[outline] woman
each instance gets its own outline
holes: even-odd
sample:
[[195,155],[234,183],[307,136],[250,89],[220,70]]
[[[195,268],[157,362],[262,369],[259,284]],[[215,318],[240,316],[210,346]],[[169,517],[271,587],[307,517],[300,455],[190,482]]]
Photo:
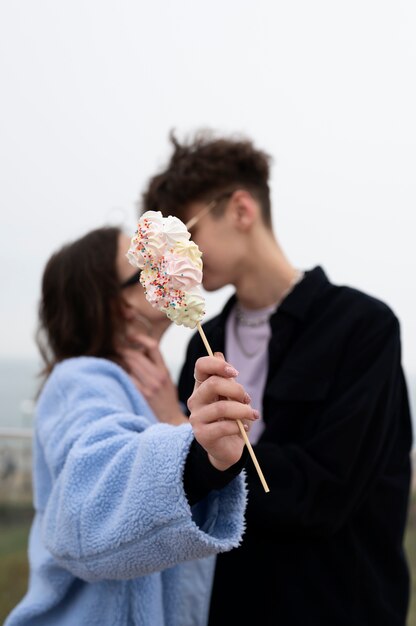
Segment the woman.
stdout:
[[129,372],[136,386],[145,398],[160,421],[167,421],[174,424],[180,424],[188,421],[185,411],[181,410],[178,399],[176,386],[172,382],[169,371],[159,350],[159,343],[164,333],[172,323],[164,312],[150,305],[139,282],[140,271],[134,271],[126,256],[126,252],[130,246],[130,238],[125,233],[119,232],[119,241],[116,262],[117,273],[121,280],[122,290],[121,312],[124,319],[124,326],[119,343],[119,348]]
[[129,241],[117,228],[101,228],[62,248],[48,261],[43,276],[39,318],[38,344],[45,363],[46,379],[37,402],[34,444],[34,517],[29,544],[30,582],[26,596],[5,621],[5,626],[63,625],[180,626],[205,624],[214,554],[238,546],[244,529],[245,485],[241,471],[246,457],[236,419],[249,423],[257,417],[243,388],[233,380],[237,372],[221,358],[203,357],[195,365],[195,389],[189,401],[190,419],[186,421],[178,408],[173,383],[164,384],[165,392],[173,395],[171,420],[165,410],[159,421],[138,389],[141,385],[138,363],[142,357],[156,366],[155,344],[145,346],[147,339],[137,334],[138,316],[146,313],[156,334],[169,324],[148,305],[125,256]]

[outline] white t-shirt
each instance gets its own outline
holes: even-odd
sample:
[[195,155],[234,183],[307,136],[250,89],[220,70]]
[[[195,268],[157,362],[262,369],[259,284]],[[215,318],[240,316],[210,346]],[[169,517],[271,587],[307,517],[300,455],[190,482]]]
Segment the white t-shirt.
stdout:
[[264,424],[262,416],[262,402],[268,367],[268,345],[271,334],[269,319],[276,309],[276,304],[261,309],[253,310],[246,309],[239,304],[233,308],[228,318],[226,326],[226,333],[225,352],[227,361],[239,371],[237,381],[242,384],[251,397],[251,406],[260,412],[260,419],[252,424],[248,437],[252,444],[256,443],[264,429]]

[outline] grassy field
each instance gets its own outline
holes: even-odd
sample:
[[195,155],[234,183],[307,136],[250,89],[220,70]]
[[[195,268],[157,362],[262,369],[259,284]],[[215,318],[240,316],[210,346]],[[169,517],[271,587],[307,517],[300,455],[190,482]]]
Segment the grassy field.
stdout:
[[[0,509],[0,623],[1,625],[10,611],[24,594],[26,590],[28,569],[27,562],[27,541],[32,511],[28,507],[12,512]],[[407,626],[416,626],[416,493],[412,499],[406,534],[406,547],[412,574],[412,591]]]
[[25,593],[27,585],[28,566],[27,561],[27,544],[32,512],[31,508],[26,506],[11,508],[0,508],[0,625],[7,615]]

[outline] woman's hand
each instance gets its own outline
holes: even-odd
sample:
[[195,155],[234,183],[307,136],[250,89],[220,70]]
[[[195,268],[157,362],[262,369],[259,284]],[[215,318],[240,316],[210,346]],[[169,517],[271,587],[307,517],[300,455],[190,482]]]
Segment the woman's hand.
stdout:
[[188,401],[188,407],[191,413],[189,420],[193,428],[195,437],[202,447],[207,451],[209,459],[213,466],[220,470],[226,470],[240,459],[245,444],[236,420],[241,420],[245,429],[249,431],[249,424],[260,417],[258,411],[252,409],[250,405],[251,398],[245,391],[243,387],[234,380],[238,372],[223,359],[222,355],[218,354],[213,357],[209,356],[200,358],[196,361],[194,378],[196,382],[193,393]]
[[176,387],[171,378],[170,373],[165,363],[157,341],[145,335],[140,334],[134,338],[134,342],[130,339],[130,344],[134,344],[134,348],[126,346],[120,350],[129,370],[130,375],[135,385],[145,398],[155,414],[159,421],[176,425],[187,422],[187,418],[180,409]]

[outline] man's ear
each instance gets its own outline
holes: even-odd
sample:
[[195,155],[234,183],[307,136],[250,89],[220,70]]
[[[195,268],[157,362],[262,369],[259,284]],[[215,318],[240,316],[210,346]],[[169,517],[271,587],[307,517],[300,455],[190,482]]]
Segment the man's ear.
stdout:
[[249,191],[245,190],[236,190],[231,197],[229,207],[234,224],[236,228],[244,232],[250,230],[258,217],[259,210],[258,203]]

